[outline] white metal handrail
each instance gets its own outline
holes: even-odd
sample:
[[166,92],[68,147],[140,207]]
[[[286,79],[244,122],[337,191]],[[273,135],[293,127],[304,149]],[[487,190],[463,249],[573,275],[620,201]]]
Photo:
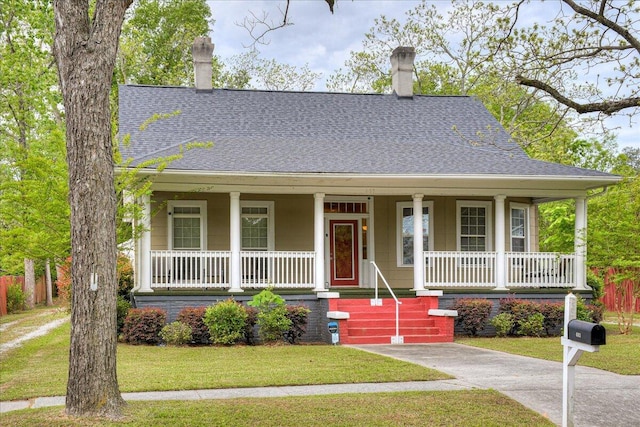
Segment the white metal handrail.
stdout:
[[375,298],[373,302],[372,300],[372,305],[380,305],[378,295],[378,277],[382,278],[383,281],[394,300],[396,305],[395,316],[395,336],[391,338],[391,344],[403,344],[403,338],[399,334],[399,307],[402,303],[398,299],[388,283],[386,279],[374,261],[370,261],[375,271]]

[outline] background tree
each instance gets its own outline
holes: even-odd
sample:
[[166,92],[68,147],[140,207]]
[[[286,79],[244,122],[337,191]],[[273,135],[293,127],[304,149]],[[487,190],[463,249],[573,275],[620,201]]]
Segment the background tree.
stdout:
[[[618,296],[616,303],[619,330],[623,334],[631,334],[636,303],[640,294],[640,173],[631,164],[627,163],[618,167],[615,171],[625,176],[623,182],[609,189],[605,194],[593,199],[588,207],[590,215],[588,233],[588,244],[589,264],[604,273],[608,272],[609,268],[613,268],[614,273],[610,278],[614,285]],[[625,308],[624,303],[627,299],[631,301],[630,306]]]
[[[640,10],[634,1],[596,0],[578,3],[572,0],[563,0],[558,15],[550,27],[537,25],[524,29],[515,28],[519,14],[526,13],[528,1],[520,0],[513,8],[507,21],[513,26],[507,37],[501,40],[498,47],[507,47],[500,52],[514,61],[515,78],[521,85],[544,92],[558,102],[580,113],[600,113],[611,114],[625,110],[632,114],[640,108],[640,41],[638,34],[640,19]],[[515,42],[521,49],[514,50],[509,48]]]
[[[56,88],[56,74],[50,52],[53,32],[52,7],[49,1],[33,1],[27,2],[6,0],[0,8],[0,122],[0,167],[3,177],[0,187],[0,269],[6,273],[17,274],[24,272],[28,298],[28,306],[33,306],[35,299],[35,268],[37,259],[62,258],[67,256],[69,247],[67,208],[59,200],[66,200],[66,179],[64,166],[64,145],[60,143],[61,130],[63,126],[58,108],[61,101]],[[47,288],[48,297],[52,289]]]
[[121,39],[117,56],[116,81],[121,83],[186,86],[193,82],[193,66],[191,48],[194,38],[207,35],[213,22],[210,9],[205,0],[139,0],[128,10],[122,29]]
[[[243,87],[256,89],[284,91],[308,91],[313,89],[321,74],[312,72],[307,63],[302,67],[298,67],[286,64],[280,63],[273,59],[267,59],[260,57],[259,51],[254,48],[246,53],[234,56],[229,62],[230,76],[246,76],[246,81]],[[221,81],[222,87],[229,82]],[[226,87],[231,87],[227,84]]]

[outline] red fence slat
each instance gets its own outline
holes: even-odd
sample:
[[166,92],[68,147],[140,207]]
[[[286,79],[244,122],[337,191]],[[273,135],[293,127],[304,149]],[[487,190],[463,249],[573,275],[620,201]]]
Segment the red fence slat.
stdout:
[[[614,273],[614,269],[609,269],[604,279],[605,285],[604,290],[604,294],[601,299],[607,310],[612,311],[616,311],[615,306],[615,302],[617,294],[617,290],[615,284],[609,279]],[[633,283],[629,280],[625,280],[622,284],[626,289],[626,294],[624,302],[624,307],[625,311],[630,311],[632,300],[632,295]],[[635,305],[635,312],[640,313],[640,298],[637,298]]]

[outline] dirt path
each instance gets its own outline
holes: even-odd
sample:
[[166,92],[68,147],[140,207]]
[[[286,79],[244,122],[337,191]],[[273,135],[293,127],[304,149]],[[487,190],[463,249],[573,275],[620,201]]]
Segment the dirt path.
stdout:
[[[46,334],[52,330],[71,320],[69,316],[63,318],[55,320],[38,327],[16,339],[0,345],[0,355],[1,355],[10,350],[21,346],[23,342]],[[0,332],[6,329],[17,322],[12,322],[2,325]]]

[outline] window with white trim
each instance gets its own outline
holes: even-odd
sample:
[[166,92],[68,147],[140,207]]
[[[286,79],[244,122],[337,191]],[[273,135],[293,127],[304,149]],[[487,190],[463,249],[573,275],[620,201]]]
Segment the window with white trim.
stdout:
[[[414,256],[413,252],[414,248],[414,225],[413,202],[397,202],[397,212],[396,216],[397,220],[396,230],[397,236],[397,258],[398,266],[413,266],[414,262]],[[422,220],[423,234],[422,238],[424,251],[429,251],[433,250],[433,240],[431,237],[433,234],[433,222],[431,218],[433,210],[433,202],[427,201],[422,201]]]
[[511,203],[510,206],[511,252],[529,252],[529,229],[528,206],[523,204]]
[[493,237],[491,224],[493,219],[492,214],[492,203],[488,201],[457,201],[457,231],[458,235],[457,250],[465,252],[483,252],[492,250],[492,241]]
[[169,218],[168,223],[168,247],[172,250],[186,250],[197,251],[206,250],[206,222],[207,208],[206,201],[172,201],[167,201],[167,210]]
[[270,201],[241,201],[241,249],[247,251],[269,251],[274,250],[274,232],[273,209],[274,203]]

